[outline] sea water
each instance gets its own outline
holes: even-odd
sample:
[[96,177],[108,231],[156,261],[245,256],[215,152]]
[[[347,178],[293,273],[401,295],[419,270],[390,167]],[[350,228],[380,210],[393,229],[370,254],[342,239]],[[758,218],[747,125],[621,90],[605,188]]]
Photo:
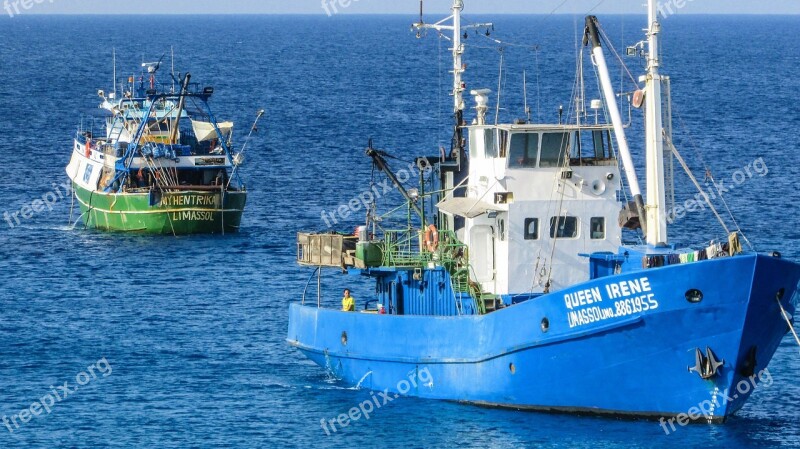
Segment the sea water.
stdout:
[[[408,27],[415,17],[318,16],[266,17],[19,17],[0,20],[0,211],[6,214],[0,224],[0,413],[10,424],[0,426],[0,447],[135,447],[158,448],[213,447],[621,447],[772,447],[800,445],[800,388],[796,383],[800,354],[789,336],[769,366],[772,381],[761,384],[745,408],[726,425],[693,425],[666,432],[658,422],[566,416],[499,410],[410,398],[394,399],[334,432],[320,426],[377,395],[339,382],[285,344],[288,305],[300,299],[311,272],[295,265],[295,232],[334,229],[350,232],[365,220],[361,209],[327,222],[323,218],[380,182],[363,151],[369,140],[407,163],[416,155],[435,155],[450,142],[449,45],[432,34],[418,41]],[[216,88],[212,103],[219,119],[235,121],[240,144],[259,108],[267,111],[258,133],[249,143],[242,173],[250,193],[241,233],[226,236],[158,237],[107,234],[84,230],[63,183],[73,135],[79,126],[98,131],[96,90],[112,91],[112,49],[116,49],[119,77],[138,76],[141,62],[165,57],[162,72],[169,71],[172,46],[177,73],[191,72],[194,80]],[[705,169],[723,184],[725,201],[755,248],[800,260],[800,234],[796,218],[800,113],[798,17],[670,17],[664,23],[663,73],[671,74],[676,142],[705,189],[714,189]],[[469,21],[494,20],[496,39],[506,42],[500,120],[524,117],[523,70],[533,122],[555,122],[560,104],[569,113],[582,17],[562,16],[467,17]],[[467,38],[467,88],[497,88],[501,53],[483,31]],[[697,246],[725,234],[708,209],[694,206],[670,227],[674,241]],[[643,16],[599,18],[619,53],[642,38]],[[342,288],[350,287],[361,304],[375,288],[352,277],[325,273],[322,302],[335,307]],[[638,167],[642,167],[641,112],[632,111],[630,138]],[[676,195],[681,205],[698,193],[676,164]],[[607,49],[615,84],[628,77]],[[597,92],[590,64],[586,66],[587,90]],[[643,71],[640,59],[626,60],[636,77]],[[386,210],[394,198],[389,192],[380,205]]]

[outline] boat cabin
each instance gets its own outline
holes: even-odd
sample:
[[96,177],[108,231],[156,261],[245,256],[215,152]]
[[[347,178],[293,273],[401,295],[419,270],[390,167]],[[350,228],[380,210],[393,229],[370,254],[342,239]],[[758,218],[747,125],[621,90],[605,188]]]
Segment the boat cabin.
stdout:
[[621,243],[621,229],[617,223],[622,185],[616,157],[611,145],[612,125],[475,125],[468,127],[470,164],[465,198],[448,198],[439,205],[440,211],[450,216],[465,217],[465,227],[458,231],[458,236],[469,248],[469,260],[475,279],[485,292],[497,295],[535,295],[566,287],[588,279],[589,260],[579,255],[600,252],[615,252]]

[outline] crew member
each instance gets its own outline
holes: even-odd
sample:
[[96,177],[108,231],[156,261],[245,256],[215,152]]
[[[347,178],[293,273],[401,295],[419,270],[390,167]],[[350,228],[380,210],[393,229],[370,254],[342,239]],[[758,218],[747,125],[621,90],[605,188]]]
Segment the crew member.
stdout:
[[342,302],[342,311],[349,312],[355,312],[355,301],[353,297],[352,299],[351,293],[349,289],[344,289],[344,296]]

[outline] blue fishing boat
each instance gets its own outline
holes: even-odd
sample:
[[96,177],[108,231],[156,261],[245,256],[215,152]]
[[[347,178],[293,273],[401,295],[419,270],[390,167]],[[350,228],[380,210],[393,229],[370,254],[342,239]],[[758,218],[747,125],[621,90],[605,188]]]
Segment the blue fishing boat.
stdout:
[[[417,32],[452,33],[454,137],[450,154],[418,158],[420,186],[407,188],[390,169],[389,153],[368,146],[367,154],[406,199],[403,218],[379,215],[373,206],[355,235],[331,233],[298,233],[298,264],[314,268],[319,288],[323,268],[343,269],[352,277],[375,282],[375,296],[354,312],[325,307],[322,292],[290,305],[287,343],[344,382],[377,391],[511,409],[655,418],[672,425],[685,421],[722,422],[741,409],[764,376],[769,362],[793,323],[800,266],[775,252],[757,253],[740,229],[728,226],[690,171],[671,138],[669,78],[660,73],[659,44],[660,25],[655,0],[648,1],[647,38],[624,53],[645,60],[644,87],[630,94],[631,107],[645,109],[646,195],[640,187],[605,56],[606,42],[597,17],[587,17],[584,43],[598,74],[602,100],[590,101],[595,114],[581,114],[585,96],[579,94],[573,123],[535,124],[522,120],[507,124],[488,122],[490,90],[473,90],[475,117],[466,124],[462,33],[473,28],[492,30],[492,24],[462,25],[463,0],[454,0],[450,18],[433,24],[415,23]],[[721,223],[720,239],[684,249],[669,241],[672,160],[683,166]],[[627,244],[622,232],[640,235],[641,243]]]

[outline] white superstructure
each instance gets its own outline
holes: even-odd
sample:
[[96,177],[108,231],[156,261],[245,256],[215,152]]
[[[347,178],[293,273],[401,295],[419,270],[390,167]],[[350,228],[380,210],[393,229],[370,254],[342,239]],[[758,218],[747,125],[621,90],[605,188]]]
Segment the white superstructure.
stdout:
[[466,217],[466,226],[458,235],[468,245],[473,280],[479,282],[485,292],[496,294],[541,293],[566,287],[587,279],[588,259],[579,255],[600,252],[615,252],[621,243],[621,230],[618,223],[620,177],[618,165],[610,141],[611,127],[606,125],[589,126],[563,125],[474,125],[469,128],[470,166],[466,198],[447,198],[438,206],[442,213]]

